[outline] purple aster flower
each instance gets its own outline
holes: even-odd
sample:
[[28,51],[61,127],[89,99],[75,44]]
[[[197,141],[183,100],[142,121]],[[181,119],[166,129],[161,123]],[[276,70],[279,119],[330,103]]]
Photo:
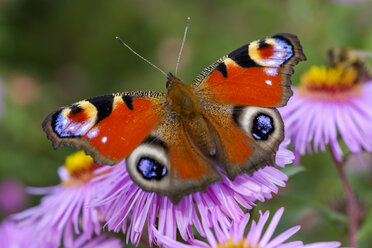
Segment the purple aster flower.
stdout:
[[[33,226],[23,226],[18,225],[14,222],[6,220],[0,224],[0,241],[1,247],[12,248],[20,247],[21,248],[25,247],[30,248],[56,248],[60,246],[53,243],[49,243],[45,241],[36,240],[34,235]],[[64,244],[64,247],[71,248],[122,248],[123,246],[120,242],[120,240],[103,235],[98,236],[90,240],[84,235],[78,237],[69,245]]]
[[101,234],[101,235],[96,237],[92,239],[87,239],[87,237],[82,235],[83,236],[80,236],[74,240],[72,248],[120,248],[125,247],[120,243],[122,242],[118,239]]
[[286,131],[286,136],[291,138],[293,143],[297,163],[299,157],[307,153],[325,151],[326,145],[329,145],[336,160],[340,162],[342,161],[343,152],[339,144],[338,137],[341,137],[351,152],[355,154],[360,154],[364,148],[367,152],[372,152],[372,129],[370,128],[372,121],[372,111],[369,110],[372,105],[372,81],[360,81],[358,76],[359,72],[355,68],[336,66],[328,68],[315,66],[302,76],[300,86],[293,89],[294,95],[285,107],[279,109],[283,117]]
[[22,227],[13,222],[9,220],[4,220],[0,225],[0,243],[2,247],[17,247],[40,248],[53,248],[57,246],[51,244],[47,242],[33,242],[32,230],[29,228]]
[[28,200],[23,184],[21,182],[14,180],[6,179],[8,180],[4,180],[0,181],[0,212],[7,214],[14,213],[23,209],[26,207]]
[[[244,174],[231,181],[225,176],[223,182],[216,183],[210,186],[205,193],[194,193],[183,198],[178,205],[173,204],[167,197],[144,191],[131,180],[126,169],[125,160],[117,165],[112,171],[95,179],[99,181],[96,187],[102,190],[97,194],[98,198],[94,200],[94,205],[103,209],[102,213],[109,231],[125,233],[127,242],[138,244],[145,225],[147,225],[150,245],[154,239],[152,227],[156,226],[160,233],[176,240],[177,230],[184,241],[193,239],[192,226],[202,235],[206,236],[204,229],[219,225],[225,228],[230,227],[230,220],[240,220],[245,213],[241,208],[250,209],[255,206],[254,202],[272,198],[272,194],[278,192],[278,186],[284,187],[287,176],[279,170],[273,167],[266,167],[256,172],[251,176]],[[294,155],[285,148],[286,143],[282,143],[276,155],[276,163],[281,167],[293,161]]]
[[260,217],[257,223],[253,220],[246,235],[245,233],[244,235],[250,216],[249,214],[244,215],[240,221],[232,221],[231,225],[228,229],[218,225],[214,226],[214,232],[209,228],[204,229],[208,242],[208,243],[197,240],[189,240],[190,245],[182,243],[160,233],[158,230],[154,230],[157,242],[165,247],[172,248],[229,248],[233,247],[240,248],[336,248],[340,246],[340,242],[321,242],[304,245],[302,241],[293,241],[286,243],[285,242],[300,230],[300,226],[293,227],[283,232],[277,236],[273,237],[276,228],[285,208],[280,208],[274,215],[271,221],[264,232],[263,230],[268,220],[269,216],[269,211],[266,211],[263,215],[260,210]]
[[47,195],[42,198],[40,205],[33,207],[13,216],[13,219],[19,221],[21,226],[32,226],[35,239],[45,242],[48,242],[59,245],[63,237],[64,246],[70,246],[73,244],[74,234],[81,235],[89,239],[95,234],[99,236],[101,229],[100,212],[98,208],[93,208],[88,206],[96,191],[96,183],[92,183],[91,179],[98,175],[96,173],[103,173],[109,169],[109,167],[101,167],[94,164],[92,158],[84,154],[85,153],[81,151],[67,157],[64,167],[59,167],[59,175],[63,183],[59,185],[43,188],[29,188],[30,194],[41,195]]

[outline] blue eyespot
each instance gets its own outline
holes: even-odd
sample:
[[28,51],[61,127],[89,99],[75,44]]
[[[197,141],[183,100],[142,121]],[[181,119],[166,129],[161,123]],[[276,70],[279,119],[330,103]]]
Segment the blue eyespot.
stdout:
[[[79,137],[84,136],[93,125],[93,121],[91,120],[86,121],[82,123],[73,121],[68,117],[64,115],[61,111],[59,111],[54,114],[53,113],[52,126],[54,131],[60,138]],[[76,109],[73,109],[70,111],[75,113],[73,114],[77,114],[80,112],[76,112]]]
[[260,113],[255,117],[253,121],[252,132],[252,136],[257,140],[267,140],[270,135],[274,130],[273,120],[272,117],[262,113]]
[[156,180],[160,180],[167,174],[167,170],[166,167],[161,164],[157,161],[151,158],[146,157],[142,157],[139,161],[137,165],[137,169],[138,171],[145,179],[150,180],[154,179]]

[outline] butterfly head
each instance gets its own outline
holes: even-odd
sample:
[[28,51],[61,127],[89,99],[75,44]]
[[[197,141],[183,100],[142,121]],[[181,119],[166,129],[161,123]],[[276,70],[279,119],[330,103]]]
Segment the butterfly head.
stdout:
[[166,87],[168,91],[169,94],[169,91],[172,89],[170,88],[176,87],[180,84],[184,84],[183,82],[171,73],[169,73],[168,72],[167,77]]

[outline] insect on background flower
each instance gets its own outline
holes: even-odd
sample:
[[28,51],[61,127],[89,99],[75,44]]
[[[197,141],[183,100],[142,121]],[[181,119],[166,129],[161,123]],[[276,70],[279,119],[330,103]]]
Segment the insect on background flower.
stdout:
[[[288,177],[275,167],[266,167],[256,172],[251,176],[244,174],[231,181],[225,176],[224,181],[210,186],[205,193],[195,193],[186,197],[177,205],[173,204],[168,197],[144,191],[132,181],[126,169],[125,160],[108,173],[94,179],[99,181],[96,185],[99,190],[94,204],[101,209],[109,231],[120,232],[124,233],[132,244],[138,244],[144,228],[148,228],[149,244],[153,241],[153,228],[158,228],[158,232],[172,239],[176,239],[178,231],[183,240],[189,240],[193,238],[193,226],[203,236],[205,236],[204,227],[212,228],[219,225],[229,229],[230,219],[239,220],[245,215],[241,207],[250,210],[256,201],[264,201],[271,198],[273,193],[278,193],[278,186],[284,187]],[[285,164],[292,163],[294,157],[292,152],[285,148],[286,142],[281,144],[276,156],[276,163],[283,168]]]
[[[258,222],[252,221],[249,226],[247,234],[244,234],[250,219],[250,214],[246,214],[238,221],[232,221],[230,228],[226,228],[215,225],[213,231],[209,228],[205,228],[204,231],[205,231],[208,243],[198,240],[189,240],[189,244],[184,244],[163,235],[159,231],[154,230],[157,242],[167,248],[335,248],[340,247],[340,242],[320,242],[304,245],[302,241],[295,241],[285,242],[289,239],[297,232],[300,230],[300,226],[293,227],[281,233],[275,237],[272,237],[278,224],[283,214],[284,208],[280,208],[274,215],[268,225],[266,225],[269,217],[269,210],[264,213],[260,212],[260,217]],[[265,225],[267,226],[264,232]]]
[[336,53],[337,50],[330,50],[330,67],[320,66],[314,66],[302,76],[301,83],[297,88],[293,88],[294,94],[285,107],[279,109],[285,122],[286,136],[291,138],[294,145],[296,159],[305,154],[314,152],[324,151],[328,143],[336,160],[340,162],[342,159],[343,152],[338,141],[339,135],[352,153],[357,154],[361,153],[364,148],[367,152],[372,152],[372,131],[371,127],[372,119],[372,113],[370,109],[372,105],[372,82],[362,56],[359,52],[343,48],[342,52]]
[[35,241],[48,242],[55,245],[59,245],[63,239],[64,244],[67,246],[72,244],[74,239],[75,234],[83,236],[88,239],[95,235],[99,235],[101,231],[100,209],[89,207],[90,202],[97,191],[96,187],[96,183],[92,183],[90,180],[98,175],[95,173],[103,173],[111,168],[98,166],[93,163],[93,159],[89,156],[85,155],[82,150],[66,158],[64,166],[59,168],[59,174],[62,184],[44,188],[29,188],[30,194],[41,195],[45,195],[42,199],[40,205],[31,208],[12,216],[13,219],[19,221],[20,226],[27,228],[32,227],[33,237]]

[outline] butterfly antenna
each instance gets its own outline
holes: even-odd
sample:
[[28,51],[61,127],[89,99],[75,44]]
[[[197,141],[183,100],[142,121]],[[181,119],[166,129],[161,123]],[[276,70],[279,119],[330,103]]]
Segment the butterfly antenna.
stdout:
[[167,77],[167,74],[162,70],[151,62],[139,54],[135,51],[128,45],[124,42],[118,37],[115,38],[119,41],[119,42],[125,46],[133,53],[146,62],[158,70]]
[[177,75],[178,67],[180,62],[181,56],[183,49],[187,33],[190,21],[190,17],[188,17],[186,21],[186,25],[183,38],[182,42],[178,56],[176,66],[175,72],[175,76]]

